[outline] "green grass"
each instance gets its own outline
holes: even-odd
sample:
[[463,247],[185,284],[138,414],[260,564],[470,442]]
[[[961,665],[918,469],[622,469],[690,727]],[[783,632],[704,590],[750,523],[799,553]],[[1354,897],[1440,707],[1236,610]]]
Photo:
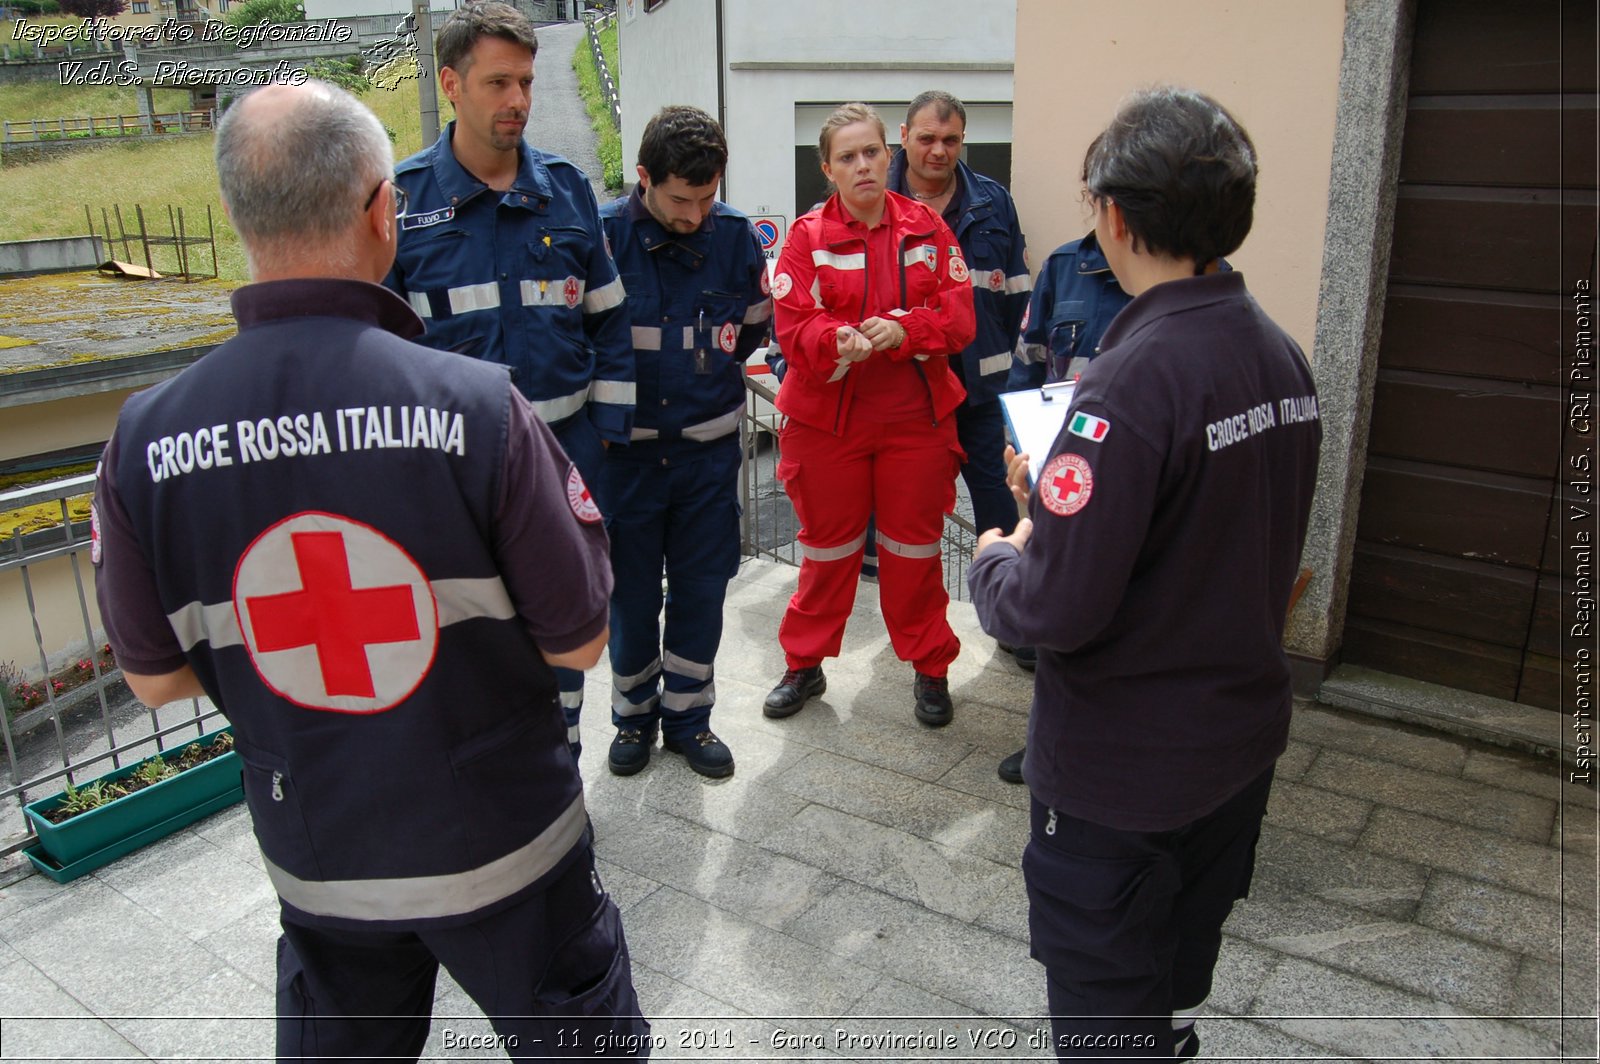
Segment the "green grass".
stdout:
[[[113,205],[121,205],[124,223],[135,230],[133,206],[143,206],[150,233],[170,234],[166,207],[184,208],[186,232],[205,232],[206,207],[210,205],[216,232],[219,276],[242,282],[248,277],[245,259],[236,234],[222,212],[212,154],[214,138],[210,134],[175,137],[168,141],[117,144],[0,171],[0,230],[9,240],[81,235],[86,231],[85,205],[90,206],[96,232],[102,232],[101,208],[114,218]],[[362,97],[394,135],[396,160],[419,150],[421,139],[415,80],[406,80],[392,89],[375,88]],[[73,96],[98,90],[49,86],[61,107],[78,106]],[[156,268],[164,272],[177,269],[176,254],[170,249],[152,249]],[[7,113],[15,90],[33,90],[33,86],[0,86],[0,113]],[[209,253],[201,249],[191,263],[192,270],[209,268]],[[142,250],[135,246],[134,259],[142,265]],[[123,258],[120,242],[112,254]]]
[[[602,164],[605,188],[619,192],[623,187],[621,163],[622,157],[620,135],[612,120],[611,114],[586,37],[580,40],[572,58],[572,66],[578,77],[579,89],[598,139],[597,153]],[[614,78],[619,76],[617,30],[614,24],[600,33],[601,49]]]

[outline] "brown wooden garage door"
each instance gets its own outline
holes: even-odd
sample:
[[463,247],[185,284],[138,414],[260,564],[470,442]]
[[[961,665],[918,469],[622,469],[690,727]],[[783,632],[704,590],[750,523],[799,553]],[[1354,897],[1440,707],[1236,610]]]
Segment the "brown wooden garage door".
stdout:
[[1345,661],[1536,705],[1557,707],[1561,652],[1563,453],[1594,442],[1574,439],[1566,426],[1564,382],[1573,344],[1570,310],[1562,312],[1580,277],[1593,278],[1595,257],[1595,6],[1591,0],[1420,0],[1418,11],[1389,284],[1343,650]]

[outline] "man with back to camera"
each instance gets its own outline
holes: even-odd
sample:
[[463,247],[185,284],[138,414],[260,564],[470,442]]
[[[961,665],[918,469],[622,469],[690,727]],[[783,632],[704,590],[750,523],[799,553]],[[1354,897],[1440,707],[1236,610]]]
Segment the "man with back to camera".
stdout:
[[378,284],[390,268],[405,198],[393,181],[390,141],[374,115],[343,90],[317,81],[259,89],[226,112],[215,139],[222,200],[247,254],[253,281],[232,296],[240,333],[187,370],[127,401],[102,461],[94,511],[96,588],[109,639],[135,696],[151,706],[206,694],[233,724],[252,821],[280,906],[277,1052],[282,1059],[417,1058],[426,1042],[440,963],[483,1009],[513,1056],[596,1055],[603,1039],[619,1055],[645,1038],[619,915],[596,875],[581,782],[567,748],[552,666],[592,666],[606,642],[610,578],[601,519],[582,504],[584,480],[501,368],[452,358],[411,342],[424,326],[406,304]]
[[[1248,887],[1275,762],[1286,746],[1293,692],[1281,638],[1309,518],[1321,433],[1312,376],[1298,347],[1249,296],[1239,272],[1206,272],[1206,264],[1237,249],[1251,227],[1257,158],[1249,136],[1219,104],[1196,92],[1160,88],[1132,96],[1088,151],[1083,168],[1101,250],[1132,301],[1105,332],[1099,356],[1084,369],[1064,424],[1029,498],[1030,517],[1010,537],[984,534],[970,576],[973,600],[986,632],[1040,649],[1025,772],[1032,795],[1032,835],[1023,858],[1033,956],[1044,964],[1057,1054],[1190,1060],[1199,1049],[1193,1021],[1209,993],[1225,918]],[[1028,461],[1015,455],[1008,475],[1022,496]]]
[[[998,397],[1005,388],[1015,343],[1032,288],[1026,260],[1026,243],[1012,196],[999,182],[974,171],[961,160],[967,117],[963,102],[948,92],[929,90],[912,99],[900,129],[901,148],[890,162],[889,189],[921,201],[941,214],[957,238],[970,272],[977,322],[977,338],[948,364],[967,390],[967,399],[956,411],[958,439],[967,457],[960,470],[972,501],[975,527],[980,533],[994,527],[1011,534],[1018,520],[1018,507],[1006,483],[1004,422]],[[1003,646],[1026,667],[1032,667],[1032,648]]]
[[[434,144],[399,164],[395,179],[410,196],[409,213],[401,224],[399,253],[386,284],[408,300],[428,325],[424,344],[511,367],[513,380],[571,457],[591,489],[599,489],[605,447],[628,442],[634,407],[633,360],[620,280],[604,246],[593,189],[584,173],[563,158],[533,148],[522,139],[530,105],[537,42],[532,26],[520,12],[504,3],[480,2],[453,11],[435,36],[439,84],[457,114]],[[578,725],[583,693],[582,672],[557,670],[574,758],[581,751]],[[584,504],[602,509],[591,496]]]
[[[693,107],[673,106],[658,111],[641,134],[635,190],[601,209],[602,225],[627,289],[639,400],[630,446],[609,451],[603,474],[616,583],[612,601],[613,722],[618,729],[607,759],[611,773],[630,776],[646,767],[659,727],[665,749],[683,754],[693,771],[715,779],[734,773],[733,755],[709,727],[715,697],[714,662],[720,639],[727,581],[737,572],[740,555],[738,485],[745,362],[767,337],[772,308],[761,244],[745,215],[714,199],[729,155],[722,129],[708,114]],[[661,627],[663,570],[667,581],[664,637]]]

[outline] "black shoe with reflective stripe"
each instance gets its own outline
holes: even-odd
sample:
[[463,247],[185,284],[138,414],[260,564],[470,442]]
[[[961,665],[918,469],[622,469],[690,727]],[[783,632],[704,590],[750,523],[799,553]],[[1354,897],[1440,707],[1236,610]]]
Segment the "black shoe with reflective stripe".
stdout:
[[808,699],[826,692],[826,680],[820,666],[808,668],[787,670],[779,684],[767,696],[764,703],[763,712],[766,717],[776,719],[788,717],[799,711]]
[[946,677],[935,677],[917,672],[914,684],[915,703],[914,712],[918,720],[931,727],[942,727],[953,721],[953,704],[950,696]]

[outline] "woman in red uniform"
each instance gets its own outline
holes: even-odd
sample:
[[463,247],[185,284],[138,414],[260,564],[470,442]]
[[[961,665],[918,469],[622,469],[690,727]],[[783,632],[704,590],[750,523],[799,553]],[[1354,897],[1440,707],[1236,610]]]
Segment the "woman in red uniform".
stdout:
[[952,418],[965,393],[946,363],[975,337],[972,285],[957,240],[935,211],[886,189],[889,158],[883,123],[872,108],[856,102],[838,108],[822,126],[819,143],[822,171],[837,190],[821,207],[795,221],[779,260],[773,282],[775,331],[789,365],[776,404],[785,416],[778,473],[801,521],[802,572],[779,631],[788,669],[764,704],[767,717],[788,717],[825,689],[821,661],[838,654],[854,595],[870,516],[876,515],[882,609],[896,654],[915,668],[915,715],[928,726],[947,725],[954,715],[945,675],[960,646],[947,621],[940,551],[943,516],[955,506],[955,476],[963,457]]

